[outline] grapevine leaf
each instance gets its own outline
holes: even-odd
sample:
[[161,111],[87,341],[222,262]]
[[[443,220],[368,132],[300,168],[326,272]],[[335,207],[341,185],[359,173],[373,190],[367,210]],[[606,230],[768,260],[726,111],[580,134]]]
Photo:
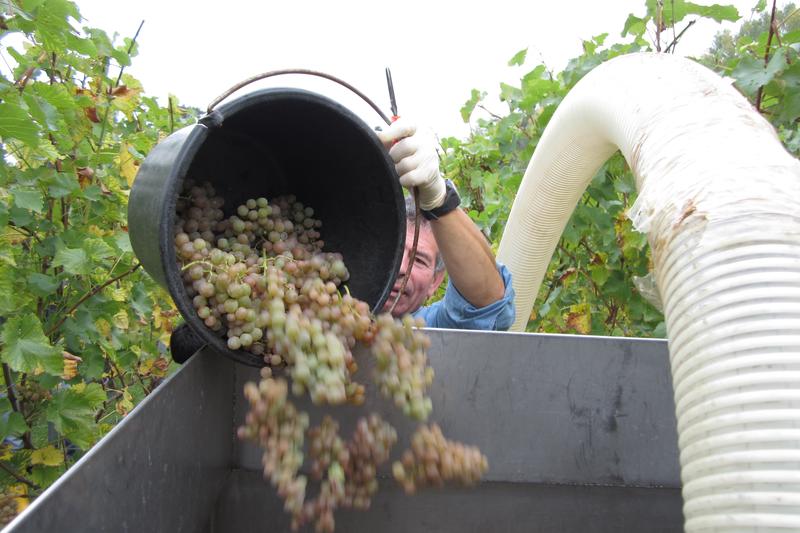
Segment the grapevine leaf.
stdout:
[[464,122],[468,123],[476,105],[485,97],[486,93],[478,91],[477,89],[472,89],[470,98],[464,105],[461,109],[461,116]]
[[28,287],[34,294],[40,297],[46,297],[52,295],[58,287],[59,283],[55,277],[39,273],[30,273],[27,278]]
[[95,262],[99,262],[115,255],[115,251],[105,242],[99,238],[91,238],[84,241],[82,248],[89,260]]
[[53,266],[62,266],[66,272],[77,275],[88,275],[90,266],[88,262],[88,258],[86,252],[82,249],[61,248],[56,254],[53,261]]
[[39,129],[27,112],[20,107],[10,103],[4,102],[0,104],[0,135],[3,139],[14,138],[34,148],[38,145],[39,137]]
[[21,209],[30,210],[38,213],[42,213],[44,209],[43,204],[43,195],[41,191],[33,187],[19,186],[15,186],[10,189],[14,197],[14,205]]
[[0,229],[4,228],[8,224],[9,220],[9,212],[7,204],[4,202],[0,202]]
[[34,119],[43,127],[52,132],[59,130],[59,122],[60,116],[57,108],[44,99],[33,93],[26,93],[24,98],[30,112]]
[[9,411],[0,416],[0,441],[9,436],[18,436],[24,434],[29,429],[25,420],[21,413],[14,411]]
[[57,173],[53,181],[48,190],[51,196],[55,198],[60,198],[68,196],[79,191],[80,187],[77,179],[74,175],[65,173]]
[[0,299],[0,314],[7,314],[19,311],[21,307],[25,305],[26,301],[29,297],[22,288],[18,269],[14,268],[13,265],[4,264],[0,266],[0,292],[3,296]]
[[63,453],[52,445],[47,446],[36,450],[31,453],[31,464],[35,465],[56,466],[62,465],[64,461],[64,457]]
[[128,252],[132,252],[132,248],[129,236],[127,232],[123,231],[119,231],[114,234],[113,240],[116,246],[120,252],[124,253]]
[[[668,2],[664,2],[661,8],[662,12],[662,19],[665,24],[670,25],[675,24],[683,20],[686,16],[695,15],[712,19],[718,22],[728,21],[735,22],[741,18],[735,6],[731,5],[723,5],[715,4],[708,6],[682,0],[672,0]],[[649,15],[655,19],[658,10],[657,3],[658,0],[646,0]]]
[[74,18],[78,20],[80,16],[74,4],[65,0],[46,0],[46,2],[37,9],[37,23],[43,47],[50,52],[59,52],[67,46],[67,37],[73,30],[69,22],[70,17]]
[[737,85],[743,92],[753,95],[758,89],[758,88],[767,84],[780,72],[787,66],[784,54],[775,54],[765,68],[763,61],[754,57],[746,56],[741,59],[731,75],[737,80]]
[[106,399],[106,395],[101,386],[96,383],[75,385],[55,392],[47,410],[47,420],[53,424],[55,429],[82,449],[86,449],[91,446],[98,436],[94,424],[94,416],[97,410],[101,408]]
[[93,57],[97,56],[97,49],[93,41],[70,33],[67,36],[67,43],[69,47],[79,53],[89,57]]
[[2,333],[2,340],[4,345],[2,349],[2,360],[10,366],[13,370],[21,372],[31,372],[40,364],[48,372],[55,375],[61,374],[62,368],[62,360],[60,351],[50,344],[49,339],[44,335],[39,318],[32,314],[24,314],[10,317],[4,325]]
[[507,66],[520,66],[524,64],[526,56],[528,49],[526,48],[521,50],[514,55],[509,61]]
[[624,37],[628,35],[639,36],[643,35],[645,31],[647,22],[650,18],[641,18],[637,17],[632,14],[629,14],[622,31],[621,36]]

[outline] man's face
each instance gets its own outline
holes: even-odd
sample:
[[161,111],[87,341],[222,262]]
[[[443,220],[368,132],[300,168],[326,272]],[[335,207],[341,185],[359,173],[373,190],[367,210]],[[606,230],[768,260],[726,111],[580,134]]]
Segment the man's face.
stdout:
[[[398,316],[415,311],[434,293],[443,280],[444,271],[435,274],[435,266],[438,248],[430,227],[421,227],[420,230],[415,263],[409,279],[394,311],[393,315]],[[402,267],[384,308],[385,311],[391,306],[396,297],[406,271],[414,236],[414,227],[412,222],[407,225],[405,245]]]

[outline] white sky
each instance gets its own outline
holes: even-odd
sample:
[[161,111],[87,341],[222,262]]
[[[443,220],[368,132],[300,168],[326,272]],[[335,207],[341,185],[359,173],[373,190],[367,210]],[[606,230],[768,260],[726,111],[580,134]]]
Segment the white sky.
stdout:
[[[168,93],[176,94],[183,103],[202,107],[235,82],[261,71],[290,67],[319,69],[343,78],[373,98],[388,113],[388,100],[383,67],[391,67],[400,113],[432,127],[440,135],[465,136],[469,130],[458,113],[473,87],[497,95],[500,81],[515,82],[542,58],[552,69],[561,70],[569,58],[580,54],[582,40],[609,31],[609,40],[618,38],[629,12],[641,16],[645,13],[644,0],[496,0],[477,2],[466,0],[394,0],[287,0],[277,1],[211,0],[76,0],[87,24],[131,37],[142,19],[146,20],[139,37],[140,53],[128,71],[144,83],[145,91],[164,102]],[[291,77],[259,83],[258,87],[291,85],[324,92],[366,118],[372,126],[380,120],[364,106],[324,80]],[[687,31],[677,53],[700,55],[721,26],[704,20]],[[716,0],[720,4],[733,3],[746,19],[757,0]],[[507,62],[516,52],[529,47],[526,67],[507,67]],[[501,111],[501,102],[494,100],[489,105]]]

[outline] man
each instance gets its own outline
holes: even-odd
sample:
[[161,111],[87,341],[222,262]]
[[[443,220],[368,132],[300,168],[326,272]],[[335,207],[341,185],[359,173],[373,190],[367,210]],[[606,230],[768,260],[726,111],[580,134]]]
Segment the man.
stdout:
[[[418,186],[420,206],[424,219],[421,225],[416,259],[411,275],[394,311],[396,317],[409,312],[424,319],[427,327],[465,329],[506,330],[512,325],[514,318],[514,296],[510,273],[505,266],[498,264],[484,236],[463,210],[459,209],[460,199],[452,183],[443,179],[440,173],[436,139],[431,132],[417,129],[413,123],[400,119],[386,130],[378,133],[394,162],[402,185],[410,190]],[[407,208],[408,223],[405,250],[401,272],[386,305],[387,310],[393,303],[407,269],[414,232],[414,210]],[[450,276],[444,299],[426,307],[420,307],[437,289],[443,280],[445,268]]]

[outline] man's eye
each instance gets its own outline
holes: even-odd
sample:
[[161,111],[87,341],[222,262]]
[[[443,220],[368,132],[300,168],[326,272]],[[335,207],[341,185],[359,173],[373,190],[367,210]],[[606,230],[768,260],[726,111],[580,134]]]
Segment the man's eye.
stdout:
[[423,266],[427,266],[427,263],[423,258],[417,257],[415,261],[418,265]]

